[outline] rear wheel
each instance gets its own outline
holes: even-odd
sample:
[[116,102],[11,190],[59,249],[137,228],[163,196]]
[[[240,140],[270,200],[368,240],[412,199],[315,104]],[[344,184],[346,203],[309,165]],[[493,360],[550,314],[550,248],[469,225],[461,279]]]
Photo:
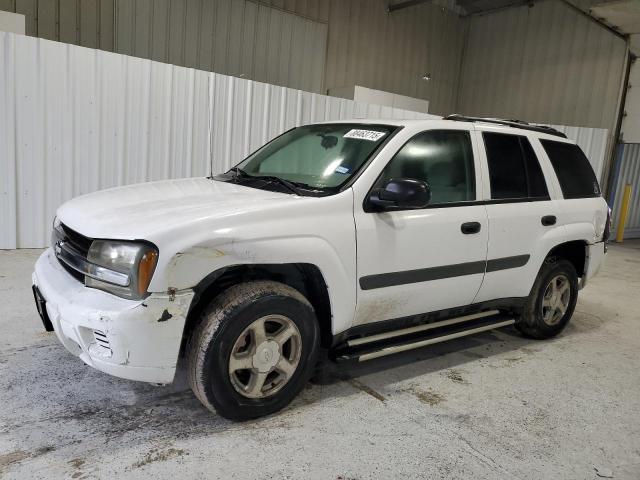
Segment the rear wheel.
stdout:
[[566,326],[572,317],[577,300],[578,292],[578,279],[576,271],[572,263],[562,258],[549,257],[545,261],[539,273],[523,311],[520,322],[515,325],[521,332],[527,336],[538,339],[550,338],[560,333]]
[[227,418],[239,420],[254,418],[276,412],[287,405],[305,385],[313,371],[318,357],[319,339],[319,330],[313,308],[303,295],[289,286],[271,281],[256,281],[233,286],[216,298],[205,311],[201,323],[191,337],[188,354],[189,382],[195,394],[206,407]]

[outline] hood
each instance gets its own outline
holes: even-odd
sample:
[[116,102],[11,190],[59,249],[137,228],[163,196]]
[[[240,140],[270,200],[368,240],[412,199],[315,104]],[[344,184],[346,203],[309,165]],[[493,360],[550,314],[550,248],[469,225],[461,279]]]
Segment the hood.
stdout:
[[152,240],[155,234],[168,231],[180,225],[229,216],[262,209],[271,204],[294,201],[297,197],[289,194],[264,190],[202,178],[191,178],[145,183],[109,189],[77,197],[63,204],[57,211],[58,219],[72,229],[88,237],[129,240],[142,239]]

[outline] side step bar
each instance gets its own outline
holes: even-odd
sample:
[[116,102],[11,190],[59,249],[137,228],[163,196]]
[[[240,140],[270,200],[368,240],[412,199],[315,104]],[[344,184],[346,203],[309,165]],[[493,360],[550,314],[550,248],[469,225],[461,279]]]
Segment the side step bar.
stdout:
[[[381,334],[347,341],[344,347],[339,349],[334,359],[338,362],[355,360],[361,362],[389,355],[419,348],[511,325],[515,323],[514,318],[492,311],[474,315],[470,315]],[[462,326],[458,324],[462,322],[469,322],[469,324]]]
[[416,326],[369,336],[348,340],[347,345],[352,347],[396,337],[402,336],[447,326],[491,316],[499,314],[499,310],[493,310],[475,314],[467,315],[436,322]]

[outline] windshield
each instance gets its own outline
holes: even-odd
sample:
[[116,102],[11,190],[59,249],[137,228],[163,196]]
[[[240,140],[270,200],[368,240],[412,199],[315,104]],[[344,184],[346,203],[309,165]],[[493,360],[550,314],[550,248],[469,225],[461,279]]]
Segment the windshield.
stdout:
[[301,188],[322,189],[331,189],[339,187],[355,174],[367,160],[372,153],[391,133],[397,127],[378,125],[354,124],[323,124],[295,128],[278,137],[244,160],[232,170],[240,171],[246,178],[265,177],[277,177]]

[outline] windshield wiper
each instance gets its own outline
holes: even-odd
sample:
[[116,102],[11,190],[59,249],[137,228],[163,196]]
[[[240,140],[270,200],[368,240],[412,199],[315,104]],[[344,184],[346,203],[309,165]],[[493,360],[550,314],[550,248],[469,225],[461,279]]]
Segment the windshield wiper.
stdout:
[[271,175],[252,175],[248,173],[244,170],[238,167],[232,167],[227,173],[231,172],[235,174],[233,178],[237,183],[240,178],[247,179],[255,181],[262,180],[269,183],[276,183],[284,187],[295,194],[300,195],[300,191],[294,182],[289,181],[279,177]]
[[254,176],[246,174],[249,177],[257,180],[261,179],[265,181],[273,183],[277,183],[283,186],[295,194],[300,196],[300,191],[298,187],[292,182],[276,176],[266,175],[262,175]]

